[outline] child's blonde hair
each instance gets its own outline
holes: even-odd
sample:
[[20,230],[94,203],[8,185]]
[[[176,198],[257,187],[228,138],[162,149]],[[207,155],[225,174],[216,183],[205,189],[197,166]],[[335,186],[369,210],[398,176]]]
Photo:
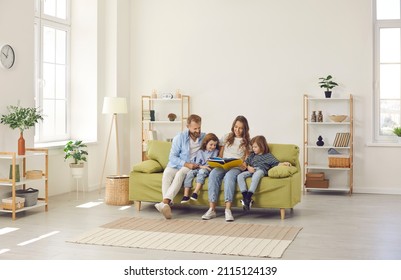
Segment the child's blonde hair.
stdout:
[[263,135],[259,135],[254,137],[251,139],[251,145],[256,144],[257,144],[260,149],[261,153],[264,154],[269,153],[269,149],[268,144],[265,137]]

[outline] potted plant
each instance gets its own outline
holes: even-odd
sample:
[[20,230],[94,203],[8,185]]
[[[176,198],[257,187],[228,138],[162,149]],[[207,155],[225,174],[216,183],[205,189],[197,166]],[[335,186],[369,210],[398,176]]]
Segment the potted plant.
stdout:
[[43,120],[43,116],[41,111],[38,108],[32,107],[25,108],[20,106],[19,101],[16,107],[12,105],[7,106],[8,114],[2,114],[0,121],[1,123],[7,125],[12,129],[18,128],[20,131],[20,137],[18,140],[18,155],[25,155],[25,141],[23,135],[24,130],[28,129],[35,126],[35,124],[39,122],[39,120]]
[[401,143],[401,127],[394,127],[392,131],[394,134],[398,136],[397,139],[398,137],[398,142]]
[[339,85],[331,79],[334,78],[330,75],[326,76],[328,77],[322,77],[318,79],[320,80],[319,84],[321,88],[325,88],[325,97],[327,98],[331,98],[331,94],[332,92],[331,90],[335,87]]
[[87,160],[87,158],[88,152],[86,151],[87,145],[82,142],[82,140],[70,140],[65,144],[64,149],[65,157],[64,155],[64,160],[71,159],[74,161],[70,164],[72,175],[74,178],[78,178],[82,177],[84,164]]
[[176,118],[177,117],[176,114],[172,113],[170,113],[168,114],[168,118],[170,121],[174,121]]

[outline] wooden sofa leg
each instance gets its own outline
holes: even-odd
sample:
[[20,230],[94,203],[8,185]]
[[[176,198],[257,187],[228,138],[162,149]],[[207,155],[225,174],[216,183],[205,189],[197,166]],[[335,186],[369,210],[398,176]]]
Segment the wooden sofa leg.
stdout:
[[135,209],[138,211],[142,210],[141,209],[141,201],[134,201]]
[[285,218],[285,208],[280,208],[280,212],[281,220],[284,220]]

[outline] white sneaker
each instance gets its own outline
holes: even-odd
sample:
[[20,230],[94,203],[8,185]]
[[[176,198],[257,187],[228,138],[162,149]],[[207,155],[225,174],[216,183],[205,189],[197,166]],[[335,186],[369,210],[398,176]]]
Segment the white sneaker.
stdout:
[[231,222],[234,221],[234,218],[230,209],[225,209],[225,219],[227,222]]
[[216,218],[216,213],[213,209],[209,208],[208,210],[202,217],[203,220],[209,220],[215,218]]
[[157,203],[154,205],[157,210],[161,213],[161,210],[164,203],[162,202],[158,203]]
[[171,219],[172,217],[171,209],[169,205],[162,202],[155,204],[155,208],[167,219]]

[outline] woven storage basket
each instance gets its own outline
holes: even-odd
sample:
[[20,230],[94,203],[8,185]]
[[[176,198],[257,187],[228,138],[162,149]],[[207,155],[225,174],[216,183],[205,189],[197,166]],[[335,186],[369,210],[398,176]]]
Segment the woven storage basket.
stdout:
[[114,175],[112,176],[107,176],[106,188],[105,195],[105,200],[106,204],[115,205],[128,205],[129,203],[129,176],[123,175]]
[[333,156],[329,156],[329,167],[338,168],[349,168],[350,166],[350,159],[349,155],[337,155]]
[[[3,209],[8,210],[12,210],[12,197],[7,198],[3,199],[2,198],[2,203],[1,205]],[[25,199],[26,198],[20,197],[15,197],[15,208],[16,210],[20,209],[24,207]]]
[[42,177],[42,170],[28,170],[26,173],[26,179],[41,179]]

